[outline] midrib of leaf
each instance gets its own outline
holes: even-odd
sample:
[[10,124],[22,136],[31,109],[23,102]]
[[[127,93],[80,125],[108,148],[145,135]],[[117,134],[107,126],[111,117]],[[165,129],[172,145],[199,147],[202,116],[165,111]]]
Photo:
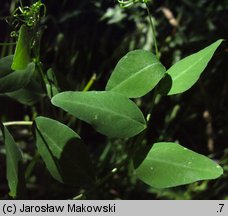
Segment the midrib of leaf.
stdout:
[[[47,139],[52,143],[55,148],[56,146],[56,148],[61,154],[61,150],[63,150],[57,145],[56,145],[55,141],[51,138],[44,132],[43,133],[43,135],[46,136]],[[81,166],[77,166],[79,165],[73,163],[72,161],[72,157],[71,159],[70,155],[67,154],[70,159],[71,160],[69,160],[71,164],[75,167],[80,170],[82,170],[86,177],[87,176],[89,180],[90,178],[90,177],[84,170],[79,167]],[[59,170],[59,165],[58,168]],[[43,131],[45,130],[41,130]]]
[[[188,165],[184,165],[171,161],[166,161],[158,159],[150,158],[151,161],[154,161],[159,162],[164,164],[168,164],[171,165],[169,164],[180,167],[180,168],[187,169],[185,168],[192,170],[196,170],[201,172],[205,170],[205,169],[194,168],[193,168]],[[205,171],[210,172],[210,169],[206,169],[207,170]]]
[[129,79],[132,79],[136,76],[141,73],[145,70],[146,70],[151,67],[157,65],[161,63],[158,62],[156,63],[155,63],[148,65],[145,67],[141,69],[137,72],[133,74],[126,79],[122,81],[122,82],[118,84],[114,87],[109,90],[112,90],[118,88],[123,85],[127,82],[128,82]]
[[[206,52],[206,54],[197,60],[194,64],[190,65],[187,69],[183,70],[184,71],[172,79],[174,80],[174,81],[184,74],[189,70],[195,66],[197,64],[204,58],[208,55],[208,54],[214,47],[211,48],[211,50],[210,48],[208,52]],[[167,73],[169,74],[168,70]]]
[[114,115],[129,119],[130,120],[134,122],[136,122],[141,125],[145,126],[146,125],[134,119],[129,117],[130,116],[124,115],[123,115],[112,110],[106,109],[107,108],[102,108],[95,106],[82,103],[76,102],[74,103],[70,101],[66,100],[62,100],[62,102],[68,103],[73,105],[76,104],[84,106],[89,108],[93,108],[101,111],[114,114]]

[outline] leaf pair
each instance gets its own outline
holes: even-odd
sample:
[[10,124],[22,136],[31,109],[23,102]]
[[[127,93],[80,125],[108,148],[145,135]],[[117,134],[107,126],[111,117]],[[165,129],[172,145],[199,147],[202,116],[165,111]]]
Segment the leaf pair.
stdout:
[[[223,169],[217,164],[208,158],[185,148],[178,144],[174,143],[156,143],[149,152],[144,160],[136,170],[137,175],[142,181],[151,186],[157,188],[164,188],[177,186],[191,183],[197,181],[217,178],[223,174]],[[212,57],[217,47],[221,44],[222,40],[219,40],[202,50],[192,55],[185,58],[174,65],[166,72],[166,76],[159,85],[159,91],[161,94],[170,95],[181,93],[192,87],[198,79]]]
[[[42,117],[38,117],[35,122],[36,140],[38,150],[52,176],[57,180],[63,183],[75,186],[91,186],[95,181],[93,166],[90,161],[87,150],[83,144],[80,138],[76,133],[66,126],[54,120]],[[204,156],[187,149],[175,143],[156,143],[149,152],[139,167],[136,167],[137,176],[144,182],[155,188],[163,188],[176,186],[190,183],[201,180],[210,179],[214,179],[222,175],[223,171],[221,167],[211,160]],[[2,126],[3,135],[6,148],[7,170],[7,178],[11,192],[9,193],[14,197],[21,195],[21,191],[25,183],[23,174],[24,174],[22,167],[22,156],[20,151],[6,127]]]
[[90,124],[99,132],[107,136],[122,138],[131,137],[136,135],[146,128],[146,122],[142,113],[135,104],[127,98],[132,98],[141,97],[153,89],[165,74],[165,69],[153,54],[147,51],[141,50],[136,50],[131,52],[130,52],[119,61],[108,82],[106,87],[106,91],[76,92],[64,92],[57,95],[52,99],[53,105],[58,106],[76,117]]
[[[155,87],[164,75],[165,69],[154,56],[145,51],[138,50],[129,53],[120,60],[108,82],[106,88],[107,91],[101,92],[65,92],[57,95],[52,99],[52,103],[93,126],[99,132],[111,137],[130,137],[135,135],[145,129],[145,120],[142,114],[135,104],[128,99],[142,96],[147,93]],[[179,185],[191,183],[199,180],[212,179],[219,177],[223,172],[221,167],[206,157],[189,150],[175,143],[156,143],[141,164],[136,168],[136,172],[139,178],[146,183],[154,187],[161,188],[171,187]],[[166,76],[159,85],[159,92],[168,95],[180,93],[186,91],[196,82],[222,40],[218,41],[197,53],[190,56],[180,61],[168,70]]]
[[202,50],[178,62],[167,71],[165,76],[165,68],[152,53],[142,50],[137,50],[130,52],[119,61],[106,85],[106,92],[89,92],[84,93],[80,92],[65,92],[57,95],[52,99],[52,103],[68,112],[78,118],[90,124],[99,132],[107,136],[114,137],[131,137],[136,135],[146,128],[145,120],[140,111],[128,98],[135,98],[143,96],[153,89],[159,82],[164,77],[159,86],[159,93],[170,95],[184,92],[194,85],[199,78],[200,75],[207,65],[213,54],[222,41],[223,40],[219,40]]
[[[94,126],[96,130],[110,137],[131,137],[141,132],[146,126],[145,120],[141,112],[138,108],[129,98],[139,97],[144,95],[154,88],[164,75],[165,69],[157,60],[154,56],[145,51],[138,50],[129,53],[118,63],[106,87],[107,91],[99,92],[65,92],[57,95],[52,99],[52,103],[79,118]],[[56,121],[41,117],[36,119],[36,127],[37,147],[47,167],[54,178],[61,182],[73,185],[91,184],[94,180],[93,170],[86,150],[77,134],[64,125]],[[136,168],[137,175],[141,180],[150,185],[158,188],[171,187],[200,180],[216,178],[222,174],[222,169],[212,161],[205,157],[180,146],[174,143],[157,143],[153,147],[139,167]],[[183,92],[192,86],[197,80],[221,41],[221,39],[210,46],[199,52],[182,60],[169,69],[167,73],[171,80],[171,85],[165,89],[167,95]],[[7,166],[12,167],[6,172],[13,197],[16,195],[19,181],[18,172],[19,163],[22,159],[20,153],[6,128],[3,128],[7,152]],[[2,72],[4,78],[12,71],[6,67],[2,67]],[[168,83],[164,79],[161,86],[160,93]],[[8,57],[8,59],[4,59],[7,65],[12,57]],[[10,160],[12,152],[15,160]]]
[[[91,187],[95,182],[95,172],[87,150],[78,134],[60,122],[44,117],[38,117],[35,121],[36,144],[39,152],[49,171],[54,178],[60,182],[73,186],[80,186]],[[10,196],[20,198],[25,197],[25,175],[22,154],[9,131],[5,126],[1,125],[0,129],[2,130],[6,152],[7,179],[10,190]]]
[[[151,53],[144,51],[135,51],[130,53],[123,59],[119,62],[106,88],[107,91],[75,92],[65,92],[58,94],[52,98],[52,104],[61,108],[80,119],[92,125],[97,131],[110,137],[117,137],[122,138],[134,136],[146,128],[146,122],[142,113],[136,105],[127,97],[136,97],[144,95],[154,87],[164,75],[165,69]],[[36,133],[38,149],[48,169],[54,178],[61,182],[79,185],[88,182],[92,182],[93,176],[91,178],[92,171],[89,164],[89,160],[85,150],[82,145],[78,135],[64,125],[52,120],[41,117],[36,119]],[[70,143],[74,138],[77,143]],[[124,68],[124,76],[121,75]],[[136,64],[132,66],[132,61]],[[120,80],[118,76],[123,76]],[[131,70],[128,71],[130,65]],[[135,85],[136,88],[131,88]],[[75,175],[71,175],[73,172]]]

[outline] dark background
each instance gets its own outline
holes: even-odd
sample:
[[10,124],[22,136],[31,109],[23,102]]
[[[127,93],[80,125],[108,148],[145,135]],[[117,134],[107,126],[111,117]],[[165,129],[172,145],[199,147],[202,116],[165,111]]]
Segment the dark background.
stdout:
[[[217,180],[200,182],[185,186],[162,190],[156,190],[145,185],[132,176],[130,167],[123,167],[122,171],[116,175],[87,198],[94,199],[228,199],[227,173],[228,167],[227,149],[228,135],[228,70],[228,49],[227,45],[228,25],[228,0],[200,0],[194,1],[190,0],[176,1],[171,0],[157,1],[153,0],[150,5],[151,12],[155,20],[158,44],[162,63],[168,68],[178,60],[203,48],[221,38],[226,39],[216,52],[199,81],[189,91],[179,95],[170,97],[163,97],[156,106],[153,115],[154,122],[151,131],[146,138],[146,142],[164,141],[175,141],[199,153],[209,156],[224,166],[225,174]],[[138,4],[128,9],[121,9],[114,0],[49,0],[44,2],[47,8],[47,16],[42,22],[43,35],[41,45],[41,59],[46,69],[52,67],[55,72],[67,85],[62,85],[62,90],[72,89],[81,90],[95,72],[98,77],[91,89],[103,90],[108,79],[114,67],[120,58],[129,51],[137,48],[149,50],[153,49],[153,42],[145,8]],[[91,127],[82,123],[73,126],[75,130],[80,129],[81,136],[87,144],[95,163],[99,160],[98,173],[102,175],[108,172],[125,153],[125,149],[119,140],[114,141],[96,133]],[[79,192],[78,188],[71,188],[56,182],[49,174],[41,161],[39,161],[28,184],[28,198],[33,199],[64,199],[71,198]],[[22,105],[8,98],[0,96],[0,117],[2,121],[20,120],[29,117],[42,110],[40,103],[33,107]],[[10,35],[14,27],[4,19],[14,10],[17,0],[7,1],[1,0],[0,17],[0,42],[11,42]],[[17,127],[11,129],[15,139],[19,142],[28,162],[34,153],[34,142],[28,129]],[[8,190],[5,175],[5,158],[4,147],[0,144],[0,198],[6,199]],[[0,52],[1,58],[14,52],[14,46],[0,46]],[[151,93],[139,100],[142,110],[146,110],[151,100]],[[105,146],[111,146],[107,156],[108,160],[104,163],[100,158]],[[174,24],[164,12],[164,8],[173,14],[173,20],[179,25]],[[28,3],[33,1],[23,1]]]

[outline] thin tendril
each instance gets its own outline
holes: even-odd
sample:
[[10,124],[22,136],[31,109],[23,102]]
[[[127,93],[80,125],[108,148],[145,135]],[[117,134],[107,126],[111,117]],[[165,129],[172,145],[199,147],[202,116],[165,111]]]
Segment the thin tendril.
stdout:
[[156,33],[155,28],[151,14],[149,8],[147,4],[145,3],[146,6],[149,19],[151,28],[152,28],[152,35],[154,43],[156,56],[159,60],[159,55],[157,43],[156,37]]

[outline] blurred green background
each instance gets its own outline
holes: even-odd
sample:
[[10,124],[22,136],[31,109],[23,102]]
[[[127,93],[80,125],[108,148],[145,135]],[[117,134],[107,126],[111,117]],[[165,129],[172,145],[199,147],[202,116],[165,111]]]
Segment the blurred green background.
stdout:
[[[185,186],[162,190],[153,189],[138,180],[132,173],[132,167],[123,167],[121,171],[108,180],[104,185],[89,195],[87,199],[228,199],[228,70],[228,49],[226,40],[216,52],[197,84],[187,92],[176,96],[164,97],[157,102],[153,115],[153,125],[144,142],[151,143],[158,141],[175,141],[197,152],[208,156],[219,162],[224,167],[224,175],[217,180],[200,182]],[[81,90],[95,73],[96,80],[90,89],[103,90],[110,75],[118,60],[130,50],[139,49],[152,50],[153,46],[152,34],[145,8],[139,4],[127,9],[121,9],[115,0],[48,0],[44,2],[47,8],[47,16],[42,21],[43,35],[41,45],[41,59],[46,69],[52,67],[58,78],[61,90]],[[228,0],[194,0],[173,1],[169,0],[158,1],[152,0],[149,6],[155,21],[158,45],[162,63],[168,68],[178,60],[207,46],[220,38],[227,40],[228,32]],[[86,124],[72,121],[68,124],[80,134],[82,138],[88,146],[99,176],[105,175],[120,160],[125,157],[128,146],[124,144],[123,140],[111,140],[94,132],[93,128]],[[79,188],[71,188],[56,182],[46,170],[42,161],[38,161],[27,184],[29,199],[65,199],[72,198],[80,192]],[[33,117],[37,113],[49,116],[49,110],[39,103],[31,107],[23,105],[4,96],[0,96],[0,120],[5,121],[20,120]],[[30,163],[34,155],[35,144],[28,127],[14,127],[11,131],[23,150],[25,158],[25,163]],[[13,25],[4,20],[17,6],[18,0],[1,1],[0,16],[0,42],[11,42],[15,40],[9,36],[13,29]],[[0,135],[0,199],[8,199],[8,188],[5,176],[5,152]],[[136,101],[143,110],[147,109],[151,99],[151,93]],[[14,52],[14,46],[0,46],[0,54],[2,58]],[[29,4],[34,1],[22,1]]]

